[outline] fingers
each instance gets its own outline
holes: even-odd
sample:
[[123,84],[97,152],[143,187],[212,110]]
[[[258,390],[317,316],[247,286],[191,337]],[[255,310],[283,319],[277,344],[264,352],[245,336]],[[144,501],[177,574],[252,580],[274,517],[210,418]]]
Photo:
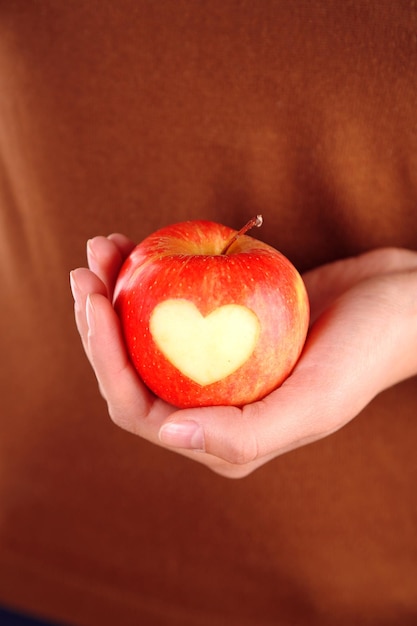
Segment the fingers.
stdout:
[[75,304],[75,318],[77,327],[85,350],[89,358],[87,339],[88,328],[86,314],[86,302],[88,294],[97,293],[111,297],[116,279],[122,263],[135,244],[123,235],[114,233],[107,238],[102,236],[95,237],[87,242],[87,257],[90,270],[83,268],[78,268],[70,273],[70,282]]
[[79,268],[71,272],[71,285],[75,302],[74,308],[77,327],[87,356],[94,370],[102,395],[106,399],[110,416],[122,428],[158,443],[158,431],[161,423],[172,410],[154,396],[142,382],[131,364],[126,351],[119,320],[107,296],[107,289],[101,280],[91,271],[85,268]]
[[121,254],[123,259],[127,257],[136,245],[135,243],[124,235],[119,233],[111,233],[107,238],[115,244],[119,250]]
[[70,274],[70,280],[71,288],[74,299],[74,310],[76,325],[81,338],[84,349],[89,359],[90,357],[88,347],[88,326],[86,314],[86,307],[88,294],[95,293],[107,296],[107,289],[104,283],[91,271],[85,268],[79,268],[74,270]]
[[131,363],[125,348],[119,320],[109,300],[101,294],[93,293],[87,297],[86,306],[86,312],[88,331],[87,341],[89,356],[102,392],[107,401],[111,418],[122,428],[153,441],[158,442],[157,433],[162,422],[173,409],[153,395],[141,381]]
[[122,234],[113,234],[108,237],[97,236],[87,242],[87,257],[90,270],[98,276],[106,287],[109,298],[112,295],[116,279],[123,261],[133,248],[134,244]]
[[70,277],[71,287],[75,302],[74,307],[76,323],[85,351],[95,373],[101,393],[107,402],[110,416],[117,425],[133,433],[158,443],[158,430],[165,419],[173,409],[154,396],[141,381],[130,362],[125,346],[119,320],[109,299],[112,295],[114,284],[123,261],[135,245],[121,234],[113,234],[108,237],[95,237],[87,243],[87,253],[89,268],[79,268],[71,272]]

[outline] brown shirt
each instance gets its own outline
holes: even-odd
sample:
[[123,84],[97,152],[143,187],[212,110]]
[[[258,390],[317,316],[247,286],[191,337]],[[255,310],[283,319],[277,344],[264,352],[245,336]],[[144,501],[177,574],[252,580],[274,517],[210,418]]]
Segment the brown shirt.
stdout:
[[302,271],[331,260],[385,245],[417,248],[417,9],[415,2],[266,0],[255,4],[239,0],[189,1],[79,0],[71,3],[17,0],[0,3],[0,352],[2,356],[0,410],[0,602],[75,625],[263,626],[410,625],[417,621],[416,378],[382,393],[358,418],[334,436],[278,458],[242,481],[229,481],[186,459],[143,441],[112,426],[76,333],[68,284],[69,269],[85,264],[84,243],[90,236],[119,231],[138,241],[158,227],[184,219],[207,218],[238,227],[256,213],[263,213],[265,225],[258,235],[284,252]]

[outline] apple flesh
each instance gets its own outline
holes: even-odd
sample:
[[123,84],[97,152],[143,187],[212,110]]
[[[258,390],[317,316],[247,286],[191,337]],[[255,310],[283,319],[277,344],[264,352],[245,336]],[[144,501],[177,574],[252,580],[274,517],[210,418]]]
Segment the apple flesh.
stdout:
[[281,385],[293,369],[303,349],[309,324],[309,303],[303,281],[295,268],[285,256],[267,244],[220,224],[206,221],[189,221],[165,227],[148,237],[134,249],[123,265],[116,283],[114,305],[119,316],[130,357],[142,380],[158,396],[179,408],[215,405],[243,405],[260,399]]
[[254,351],[260,332],[259,319],[250,309],[237,304],[227,304],[216,309],[204,317],[193,303],[184,299],[168,299],[156,306],[150,318],[150,331],[156,344],[167,359],[189,378],[202,386],[206,386],[226,378],[246,362]]

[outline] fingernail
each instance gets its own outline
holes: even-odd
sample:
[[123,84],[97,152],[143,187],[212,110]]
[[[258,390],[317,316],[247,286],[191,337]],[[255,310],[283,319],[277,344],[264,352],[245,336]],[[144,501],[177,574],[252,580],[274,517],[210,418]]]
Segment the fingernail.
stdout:
[[92,304],[90,293],[87,297],[86,302],[86,317],[88,328],[88,330],[90,334],[94,331],[95,325],[95,312],[93,302]]
[[80,305],[81,297],[81,293],[77,283],[74,277],[74,273],[72,270],[70,273],[70,284],[71,290],[74,300],[78,307]]
[[92,244],[93,240],[89,239],[87,242],[87,256],[88,264],[90,269],[95,272],[97,268],[97,257]]
[[204,451],[204,432],[202,426],[196,422],[189,420],[191,421],[175,422],[170,422],[163,425],[159,432],[159,438],[162,443],[173,447]]

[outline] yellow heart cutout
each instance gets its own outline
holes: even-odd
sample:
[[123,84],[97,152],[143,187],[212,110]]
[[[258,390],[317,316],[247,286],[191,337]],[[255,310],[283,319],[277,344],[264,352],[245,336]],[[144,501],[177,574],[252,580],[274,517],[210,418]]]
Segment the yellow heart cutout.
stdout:
[[204,318],[193,302],[183,299],[168,299],[158,304],[152,312],[150,320],[150,331],[157,346],[167,359],[183,374],[201,386],[205,386],[221,380],[234,372],[246,362],[254,350],[260,333],[260,323],[255,313],[247,307],[236,304],[230,304],[219,307]]

